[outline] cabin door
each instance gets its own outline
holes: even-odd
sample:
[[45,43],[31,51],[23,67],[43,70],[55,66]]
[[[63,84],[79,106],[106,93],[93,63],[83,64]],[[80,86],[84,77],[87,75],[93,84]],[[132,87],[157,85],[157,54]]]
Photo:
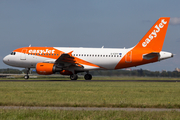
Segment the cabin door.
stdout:
[[131,63],[132,61],[132,51],[131,51],[127,53],[125,59],[125,60],[127,63]]
[[20,56],[20,60],[26,60],[26,55],[27,49],[23,49],[21,55]]

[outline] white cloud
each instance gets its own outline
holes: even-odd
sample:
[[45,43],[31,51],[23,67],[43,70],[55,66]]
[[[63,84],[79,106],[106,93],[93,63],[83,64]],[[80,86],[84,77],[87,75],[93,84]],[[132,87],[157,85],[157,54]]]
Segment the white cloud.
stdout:
[[180,25],[180,18],[176,17],[170,19],[170,24],[173,25]]

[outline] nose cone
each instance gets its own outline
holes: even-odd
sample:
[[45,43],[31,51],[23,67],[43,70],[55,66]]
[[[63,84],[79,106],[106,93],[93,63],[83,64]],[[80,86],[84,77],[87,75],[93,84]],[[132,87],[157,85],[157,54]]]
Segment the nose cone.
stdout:
[[8,65],[9,61],[9,56],[8,55],[3,58],[3,62]]

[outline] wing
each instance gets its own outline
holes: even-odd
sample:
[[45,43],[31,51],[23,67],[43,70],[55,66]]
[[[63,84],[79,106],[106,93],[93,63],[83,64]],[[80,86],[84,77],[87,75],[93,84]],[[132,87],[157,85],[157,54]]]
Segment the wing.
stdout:
[[84,67],[78,63],[77,63],[76,59],[72,56],[72,52],[73,52],[72,50],[71,52],[62,54],[55,62],[54,64],[58,67],[62,67],[65,68],[63,67],[73,66]]

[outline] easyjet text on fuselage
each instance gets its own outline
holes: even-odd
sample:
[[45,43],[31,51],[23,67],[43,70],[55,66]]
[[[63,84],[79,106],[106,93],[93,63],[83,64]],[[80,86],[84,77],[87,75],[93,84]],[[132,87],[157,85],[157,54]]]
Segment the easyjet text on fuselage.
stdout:
[[54,51],[56,50],[48,50],[50,49],[42,50],[35,50],[37,49],[31,50],[30,48],[29,53],[33,53],[46,54],[46,53],[50,54],[54,54],[55,52]]

